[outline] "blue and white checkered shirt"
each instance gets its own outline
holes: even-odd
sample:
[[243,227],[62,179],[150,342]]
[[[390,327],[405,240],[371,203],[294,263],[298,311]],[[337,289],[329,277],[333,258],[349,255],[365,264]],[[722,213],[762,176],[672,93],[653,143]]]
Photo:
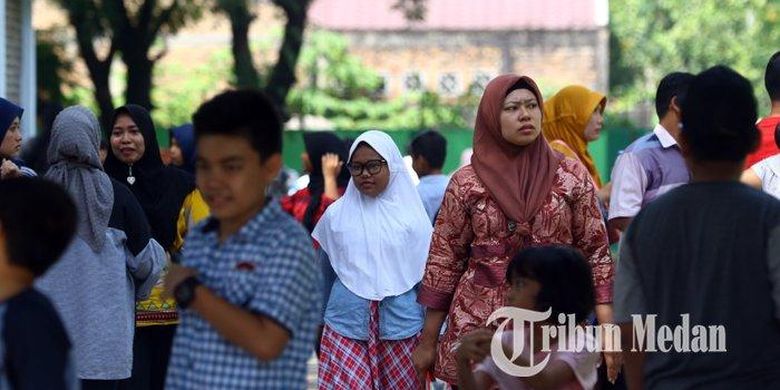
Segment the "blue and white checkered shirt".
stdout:
[[309,236],[295,220],[281,210],[278,202],[271,201],[262,211],[222,244],[218,242],[217,221],[211,218],[193,230],[186,240],[182,264],[198,271],[198,277],[207,288],[232,304],[275,321],[290,332],[291,337],[282,354],[272,361],[263,362],[225,339],[204,319],[191,310],[181,311],[181,322],[176,333],[167,376],[166,389],[305,389],[307,361],[312,356],[320,312],[322,279]]

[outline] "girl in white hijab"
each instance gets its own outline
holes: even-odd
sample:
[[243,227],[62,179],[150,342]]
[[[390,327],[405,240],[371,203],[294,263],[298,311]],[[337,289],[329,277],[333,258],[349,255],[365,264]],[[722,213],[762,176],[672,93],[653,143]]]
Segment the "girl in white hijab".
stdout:
[[432,227],[397,146],[386,133],[369,130],[356,139],[350,151],[348,168],[352,176],[344,196],[327,209],[312,234],[321,246],[321,256],[328,259],[335,275],[324,315],[325,325],[321,343],[319,378],[320,388],[417,389],[418,385],[411,355],[423,324],[424,309],[416,302],[417,284],[421,281],[431,239]]

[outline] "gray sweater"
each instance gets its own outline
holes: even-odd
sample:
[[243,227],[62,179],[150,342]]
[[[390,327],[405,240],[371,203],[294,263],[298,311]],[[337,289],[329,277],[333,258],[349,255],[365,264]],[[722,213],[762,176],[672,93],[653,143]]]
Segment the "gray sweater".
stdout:
[[151,239],[143,249],[134,256],[127,247],[125,232],[111,227],[106,232],[107,239],[99,253],[94,252],[87,243],[77,236],[62,257],[37,283],[37,287],[51,299],[63,320],[74,347],[75,364],[78,377],[84,379],[116,380],[130,377],[132,366],[132,349],[135,325],[134,320],[135,301],[147,297],[165,265],[165,252],[157,242]]

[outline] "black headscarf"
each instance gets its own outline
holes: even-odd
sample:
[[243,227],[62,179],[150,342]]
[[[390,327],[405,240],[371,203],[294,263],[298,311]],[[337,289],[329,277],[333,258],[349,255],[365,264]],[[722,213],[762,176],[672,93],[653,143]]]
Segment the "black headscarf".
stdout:
[[[111,177],[128,186],[132,191],[143,208],[151,226],[153,237],[167,250],[171,251],[176,236],[178,216],[185,198],[196,188],[193,175],[177,168],[164,166],[161,158],[153,122],[149,113],[145,108],[131,103],[115,110],[112,119],[112,128],[119,115],[126,114],[131,117],[143,135],[145,146],[145,151],[142,157],[132,167],[120,161],[114,154],[113,150],[109,152],[104,165],[105,170]],[[132,169],[133,180],[127,181]]]
[[[322,156],[329,153],[337,154],[342,162],[345,164],[348,158],[348,150],[345,143],[337,136],[333,133],[329,132],[318,132],[314,133],[305,133],[303,136],[306,152],[312,167],[309,177],[308,189],[311,196],[311,200],[304,215],[303,224],[311,233],[316,223],[313,218],[315,213],[319,208],[321,201],[321,197],[324,192],[324,177],[322,173]],[[350,176],[345,166],[342,166],[342,169],[337,178],[337,187],[342,188],[347,186]]]
[[0,98],[0,143],[1,143],[7,132],[10,127],[16,118],[19,118],[21,120],[24,109],[10,101],[2,98]]

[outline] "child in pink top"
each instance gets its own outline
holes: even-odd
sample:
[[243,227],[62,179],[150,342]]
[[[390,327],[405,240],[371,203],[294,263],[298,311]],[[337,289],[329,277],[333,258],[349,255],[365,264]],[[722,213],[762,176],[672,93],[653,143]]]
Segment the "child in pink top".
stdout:
[[[583,326],[587,317],[593,311],[595,299],[590,266],[576,250],[563,246],[549,246],[525,249],[514,257],[507,270],[507,279],[511,288],[507,298],[507,306],[519,309],[515,313],[525,314],[520,324],[515,316],[508,328],[500,327],[503,367],[507,365],[514,354],[513,338],[515,334],[525,339],[518,347],[523,351],[510,363],[517,367],[539,367],[538,372],[525,376],[513,375],[504,371],[496,361],[496,355],[491,353],[491,344],[495,333],[493,329],[479,329],[463,337],[457,350],[459,388],[466,390],[479,389],[532,389],[536,388],[555,389],[593,389],[597,380],[597,369],[601,361],[598,347],[602,344]],[[549,340],[549,353],[543,350],[545,339]],[[546,319],[532,320],[528,314]],[[523,329],[509,329],[514,325]],[[582,332],[571,332],[576,327]],[[533,359],[529,358],[533,350]]]

